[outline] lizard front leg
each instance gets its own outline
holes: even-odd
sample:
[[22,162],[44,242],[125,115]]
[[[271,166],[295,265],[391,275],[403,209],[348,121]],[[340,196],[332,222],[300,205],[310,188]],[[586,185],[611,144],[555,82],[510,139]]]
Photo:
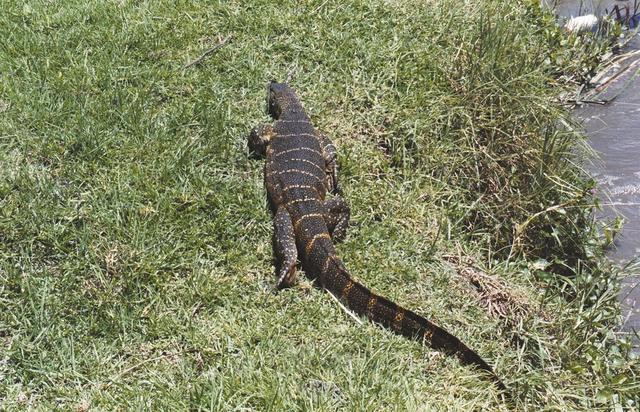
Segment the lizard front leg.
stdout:
[[271,140],[272,137],[275,136],[275,131],[272,125],[268,124],[263,124],[252,129],[248,137],[248,145],[250,157],[257,158],[263,158],[266,154],[266,149]]
[[332,143],[329,138],[318,132],[318,137],[322,150],[323,155],[325,162],[325,169],[327,176],[327,188],[329,192],[335,194],[341,192],[338,181],[338,176],[337,153],[335,147]]
[[281,206],[277,209],[274,219],[274,249],[276,257],[276,274],[278,277],[276,288],[280,289],[291,286],[295,281],[297,277],[296,271],[297,253],[295,238],[291,217],[285,207]]
[[350,216],[350,209],[347,203],[342,197],[335,195],[335,196],[325,201],[324,204],[327,212],[325,216],[325,220],[333,241],[338,241],[345,238]]

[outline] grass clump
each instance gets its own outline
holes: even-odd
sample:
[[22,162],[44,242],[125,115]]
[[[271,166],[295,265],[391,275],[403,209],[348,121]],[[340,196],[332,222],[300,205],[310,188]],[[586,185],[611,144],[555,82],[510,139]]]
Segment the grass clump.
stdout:
[[[579,139],[556,128],[564,113],[554,104],[549,72],[540,61],[548,46],[525,5],[488,1],[461,3],[445,0],[427,3],[413,1],[194,3],[108,1],[4,2],[0,23],[0,205],[0,402],[5,410],[38,409],[383,410],[637,408],[637,362],[626,356],[627,347],[610,332],[618,319],[613,274],[598,260],[586,259],[597,250],[587,229],[589,185],[569,159]],[[344,193],[353,210],[354,227],[339,251],[352,273],[372,288],[442,324],[487,358],[514,393],[512,404],[504,403],[477,371],[372,325],[357,326],[323,293],[306,284],[272,295],[271,222],[265,203],[260,162],[247,160],[244,138],[252,126],[264,121],[264,87],[269,78],[283,79],[289,73],[317,127],[329,133],[339,148]],[[453,252],[530,301],[529,307],[543,307],[501,319],[487,311],[447,257]],[[232,35],[230,42],[198,66],[183,68],[222,38]]]

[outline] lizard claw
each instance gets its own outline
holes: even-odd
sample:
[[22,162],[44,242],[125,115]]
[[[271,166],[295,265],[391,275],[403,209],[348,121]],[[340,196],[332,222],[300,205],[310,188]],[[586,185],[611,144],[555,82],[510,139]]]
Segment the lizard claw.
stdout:
[[278,290],[290,287],[294,284],[297,279],[296,267],[295,264],[287,268],[286,267],[282,269],[280,275],[276,284],[276,289]]
[[267,147],[270,142],[273,133],[273,129],[271,125],[262,125],[252,129],[248,137],[248,141],[247,141],[250,157],[255,158],[260,158],[265,156]]

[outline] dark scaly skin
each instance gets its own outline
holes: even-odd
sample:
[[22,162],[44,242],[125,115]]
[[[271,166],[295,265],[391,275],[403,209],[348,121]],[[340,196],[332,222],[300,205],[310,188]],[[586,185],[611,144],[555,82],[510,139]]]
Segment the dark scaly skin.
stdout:
[[294,91],[286,84],[271,82],[268,87],[268,109],[275,121],[273,125],[265,125],[252,130],[249,139],[249,148],[253,155],[266,155],[265,180],[269,202],[274,215],[274,247],[279,289],[294,284],[296,277],[296,263],[299,258],[306,274],[319,282],[321,286],[337,296],[354,312],[405,336],[423,341],[434,348],[456,356],[465,364],[473,364],[488,372],[499,388],[505,390],[504,386],[492,369],[482,358],[453,335],[421,316],[373,293],[364,286],[352,279],[336,252],[333,241],[344,236],[349,215],[349,210],[345,202],[337,195],[325,201],[327,191],[338,192],[335,150],[328,139],[317,132],[311,123]]

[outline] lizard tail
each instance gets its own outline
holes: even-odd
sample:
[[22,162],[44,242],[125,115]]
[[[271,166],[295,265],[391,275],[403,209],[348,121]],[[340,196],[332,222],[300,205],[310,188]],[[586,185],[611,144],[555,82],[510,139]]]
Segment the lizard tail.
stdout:
[[458,357],[463,364],[477,366],[488,373],[499,389],[506,391],[506,387],[487,363],[475,352],[456,337],[427,319],[413,312],[398,305],[386,298],[375,294],[361,284],[352,279],[340,260],[336,257],[329,257],[324,269],[319,278],[322,286],[335,295],[357,314],[363,316],[400,334],[413,339],[421,340],[433,348]]

